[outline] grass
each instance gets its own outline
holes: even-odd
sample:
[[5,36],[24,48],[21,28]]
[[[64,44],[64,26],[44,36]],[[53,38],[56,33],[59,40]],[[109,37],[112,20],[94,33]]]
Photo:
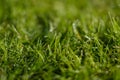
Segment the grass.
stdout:
[[52,0],[54,1],[48,0],[0,0],[0,80],[120,80],[120,37],[120,4],[119,0],[61,0]]

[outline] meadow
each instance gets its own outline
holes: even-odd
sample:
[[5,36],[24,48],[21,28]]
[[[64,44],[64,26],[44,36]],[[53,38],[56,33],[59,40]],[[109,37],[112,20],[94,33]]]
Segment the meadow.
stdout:
[[0,0],[0,80],[120,80],[120,0]]

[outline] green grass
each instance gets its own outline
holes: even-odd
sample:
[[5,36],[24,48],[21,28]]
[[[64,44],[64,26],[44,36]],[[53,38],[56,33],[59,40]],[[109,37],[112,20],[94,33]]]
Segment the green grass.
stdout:
[[0,0],[0,80],[120,80],[120,23],[120,0]]

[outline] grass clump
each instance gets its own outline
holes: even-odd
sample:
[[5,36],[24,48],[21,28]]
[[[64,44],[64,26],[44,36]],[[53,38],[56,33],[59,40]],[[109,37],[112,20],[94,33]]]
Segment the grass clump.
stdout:
[[120,80],[120,49],[120,37],[119,39],[120,33],[120,14],[119,10],[120,8],[120,4],[119,0],[91,0],[86,0],[82,1],[78,0],[56,0],[52,1],[48,0],[19,0],[21,1],[13,0],[0,0],[0,79],[3,80],[61,80]]

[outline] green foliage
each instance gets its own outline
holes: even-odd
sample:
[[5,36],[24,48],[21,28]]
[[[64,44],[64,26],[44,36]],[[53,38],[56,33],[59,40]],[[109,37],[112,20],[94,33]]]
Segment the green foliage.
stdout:
[[120,80],[120,37],[120,4],[119,0],[61,0],[53,0],[55,1],[47,0],[0,0],[0,80]]

